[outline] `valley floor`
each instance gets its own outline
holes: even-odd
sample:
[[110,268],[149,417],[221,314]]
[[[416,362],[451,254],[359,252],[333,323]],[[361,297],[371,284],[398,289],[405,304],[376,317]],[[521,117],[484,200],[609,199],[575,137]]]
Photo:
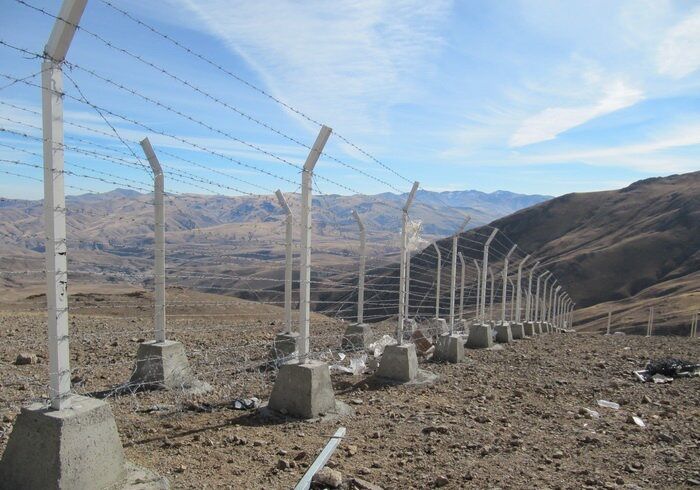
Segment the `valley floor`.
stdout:
[[[649,360],[670,356],[700,362],[700,340],[681,337],[606,336],[589,334],[548,334],[489,350],[467,351],[467,362],[459,365],[442,365],[421,361],[423,368],[440,375],[436,384],[420,387],[377,387],[367,375],[332,374],[336,397],[354,407],[356,416],[336,421],[310,423],[281,419],[269,422],[252,411],[235,411],[229,402],[236,396],[268,398],[275,371],[259,371],[245,363],[263,355],[279,324],[247,321],[215,329],[207,318],[181,319],[172,320],[173,337],[186,343],[196,373],[215,387],[213,391],[196,399],[175,393],[153,392],[109,397],[128,459],[168,477],[173,488],[285,489],[293,486],[339,425],[347,427],[347,436],[332,458],[332,465],[347,478],[356,476],[385,488],[549,488],[684,488],[700,483],[700,378],[678,379],[669,384],[641,384],[632,374]],[[127,380],[138,341],[150,321],[146,310],[143,321],[118,315],[75,314],[72,318],[72,361],[77,392],[101,390]],[[7,311],[0,313],[0,452],[4,449],[13,422],[23,402],[42,396],[46,379],[45,320],[40,312]],[[23,350],[39,354],[39,364],[14,366],[15,357]],[[319,335],[333,343],[341,330],[341,324],[329,322]],[[619,411],[596,406],[599,398],[621,404]],[[627,421],[632,413],[647,424],[643,429]],[[582,415],[583,407],[600,412],[599,420]],[[235,345],[248,345],[245,356]],[[388,324],[375,330],[391,330]]]

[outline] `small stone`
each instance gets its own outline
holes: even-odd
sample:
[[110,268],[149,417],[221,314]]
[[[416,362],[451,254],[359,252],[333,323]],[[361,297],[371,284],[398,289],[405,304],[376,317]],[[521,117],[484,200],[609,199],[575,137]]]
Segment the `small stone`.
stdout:
[[276,466],[277,466],[277,469],[284,470],[290,468],[290,463],[287,461],[283,459],[279,459]]
[[445,476],[440,475],[436,478],[435,482],[435,486],[437,487],[441,487],[445,486],[449,483],[449,479]]
[[688,478],[686,481],[687,484],[693,486],[700,486],[700,480],[692,478]]
[[287,455],[287,451],[282,449],[281,449],[277,451],[277,455],[283,456]]
[[647,395],[644,395],[642,398],[642,403],[651,404],[652,402],[651,398]]
[[358,473],[365,476],[371,474],[371,470],[370,469],[366,467],[363,467],[358,470]]
[[307,457],[307,453],[304,451],[300,451],[294,456],[294,460],[296,461],[300,461],[306,458]]
[[357,446],[353,445],[350,445],[346,447],[346,453],[348,456],[352,456],[356,454],[358,451],[358,450]]
[[253,446],[258,447],[264,446],[265,442],[261,440],[256,440],[254,441],[253,442]]
[[438,425],[440,426],[431,426],[425,427],[422,429],[422,433],[426,434],[437,433],[444,434],[448,434],[450,429],[446,426]]
[[38,359],[37,355],[33,353],[22,352],[17,355],[15,362],[15,365],[25,365],[36,364],[38,363]]
[[327,467],[323,467],[318,473],[316,473],[312,479],[313,482],[321,486],[329,488],[338,488],[342,485],[343,481],[342,474],[341,472]]
[[381,437],[381,433],[378,431],[376,431],[372,433],[371,438],[374,439],[379,439]]
[[367,481],[363,479],[354,476],[351,480],[351,487],[355,490],[382,490],[382,488]]
[[176,467],[174,471],[177,473],[182,473],[186,471],[187,467],[186,465],[182,464],[180,466]]
[[564,458],[564,454],[562,451],[558,450],[553,453],[552,456],[553,459],[562,459]]
[[351,403],[355,405],[362,405],[364,403],[362,399],[356,398],[351,400]]

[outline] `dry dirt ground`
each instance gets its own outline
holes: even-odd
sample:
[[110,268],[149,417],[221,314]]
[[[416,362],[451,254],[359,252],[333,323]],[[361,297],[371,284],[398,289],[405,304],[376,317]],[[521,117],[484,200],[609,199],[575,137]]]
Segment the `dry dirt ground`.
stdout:
[[[682,488],[700,485],[700,378],[678,379],[669,384],[643,384],[635,380],[633,370],[642,368],[648,360],[670,356],[700,362],[700,339],[582,334],[548,334],[487,350],[468,351],[465,364],[447,365],[421,360],[421,367],[440,376],[435,385],[386,387],[375,384],[368,375],[332,374],[336,397],[353,406],[356,416],[324,423],[263,418],[254,411],[233,410],[230,403],[237,397],[268,398],[276,371],[259,367],[271,338],[280,328],[280,309],[213,295],[186,295],[191,305],[174,311],[170,323],[171,337],[184,342],[196,374],[215,388],[209,393],[195,398],[180,393],[147,392],[109,397],[128,459],[168,477],[173,488],[291,489],[339,425],[347,428],[347,435],[330,462],[347,479],[358,477],[384,488]],[[108,389],[128,379],[139,339],[150,337],[150,298],[137,292],[126,296],[80,295],[72,296],[71,347],[75,392],[87,393]],[[0,311],[0,452],[5,445],[20,406],[45,394],[47,365],[43,298],[36,298]],[[343,325],[315,315],[313,344],[321,354],[338,344]],[[39,355],[37,364],[14,366],[17,353],[25,351]],[[620,410],[597,407],[599,398],[620,403]],[[631,413],[640,417],[647,426],[641,429],[627,420]],[[599,420],[581,413],[585,407],[600,412]],[[376,327],[378,333],[391,331],[391,324]]]

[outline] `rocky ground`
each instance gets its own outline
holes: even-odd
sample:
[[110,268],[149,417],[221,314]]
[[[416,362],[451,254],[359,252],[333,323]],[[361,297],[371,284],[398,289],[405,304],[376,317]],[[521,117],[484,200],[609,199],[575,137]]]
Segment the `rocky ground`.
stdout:
[[[321,422],[263,418],[254,410],[234,410],[231,401],[239,397],[268,398],[275,375],[274,369],[260,367],[274,333],[280,329],[280,310],[237,300],[222,300],[203,294],[174,312],[169,324],[172,337],[185,342],[195,373],[214,387],[210,393],[194,397],[179,393],[149,392],[109,397],[128,459],[168,477],[174,488],[291,489],[339,426],[347,427],[347,434],[328,465],[341,473],[347,488],[363,488],[350,480],[357,478],[383,488],[682,488],[700,485],[700,378],[678,379],[668,384],[639,383],[633,373],[649,360],[672,356],[700,362],[700,339],[582,334],[548,334],[487,350],[467,351],[467,362],[454,366],[421,360],[421,367],[440,376],[434,385],[388,387],[375,384],[368,374],[354,375],[334,372],[332,378],[337,398],[355,408],[355,417]],[[129,378],[138,341],[150,335],[150,298],[137,295],[113,297],[87,296],[72,298],[71,341],[74,389],[82,394],[105,390]],[[40,298],[0,311],[0,448],[2,452],[21,404],[45,395],[47,365],[44,315]],[[342,323],[314,316],[315,347],[330,360],[326,348],[338,346]],[[30,364],[15,365],[19,352],[31,353]],[[619,410],[599,407],[597,399],[619,403]],[[390,324],[376,327],[378,335],[392,330]],[[640,428],[631,421],[634,414],[647,425]],[[598,419],[585,409],[598,411]]]

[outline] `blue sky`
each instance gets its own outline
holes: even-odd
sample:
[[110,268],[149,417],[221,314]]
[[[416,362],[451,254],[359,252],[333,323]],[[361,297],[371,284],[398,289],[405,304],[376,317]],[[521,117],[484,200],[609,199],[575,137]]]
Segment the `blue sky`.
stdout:
[[[622,187],[641,178],[698,170],[700,146],[700,1],[474,1],[362,0],[326,2],[239,2],[231,0],[143,2],[114,0],[116,5],[279,99],[327,125],[404,176],[431,190],[496,190],[557,195]],[[183,183],[172,173],[167,188],[177,192],[262,193],[278,188],[295,191],[300,173],[288,163],[301,165],[308,150],[97,40],[85,32],[78,32],[67,59],[77,66],[66,70],[92,103],[183,141],[157,134],[113,116],[105,115],[121,136],[132,143],[148,135],[167,170],[188,172],[219,185]],[[311,145],[319,128],[307,120],[130,21],[99,0],[89,0],[81,25],[116,45],[142,57],[294,139]],[[411,185],[334,136],[326,149],[337,159],[376,177],[377,181],[324,156],[318,164],[317,174],[340,184],[317,178],[318,190],[328,193],[407,191]],[[12,0],[0,0],[0,40],[37,52],[42,51],[54,20]],[[66,169],[85,174],[97,169],[105,179],[148,186],[147,173],[68,150]],[[136,161],[117,139],[66,125],[66,144]],[[70,98],[79,94],[66,78],[66,120],[109,133],[111,129],[95,110]],[[40,164],[38,141],[0,133],[0,158]],[[0,73],[21,78],[39,71],[40,61],[0,46]],[[0,127],[39,136],[40,117],[0,104]],[[40,111],[40,89],[18,83],[0,90],[0,101]],[[43,190],[38,182],[0,173],[0,196],[39,198]],[[199,121],[193,122],[95,78],[82,69],[89,69]],[[83,189],[106,190],[116,185],[69,174],[68,183]],[[40,178],[40,169],[0,162],[0,169]],[[25,0],[55,14],[60,2]],[[172,155],[209,167],[204,170]],[[240,164],[274,173],[275,178]],[[264,150],[267,154],[235,140],[239,139]],[[2,77],[0,88],[11,81]]]

